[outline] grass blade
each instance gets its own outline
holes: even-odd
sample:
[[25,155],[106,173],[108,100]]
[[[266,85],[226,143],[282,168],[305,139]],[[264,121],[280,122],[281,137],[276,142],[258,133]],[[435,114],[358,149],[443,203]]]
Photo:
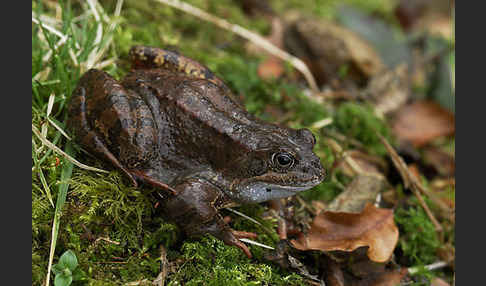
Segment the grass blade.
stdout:
[[40,139],[41,142],[54,151],[62,155],[63,157],[71,162],[77,166],[81,168],[93,171],[105,173],[109,173],[108,171],[88,166],[84,164],[83,164],[76,160],[71,156],[67,154],[41,135],[37,128],[33,125],[32,126],[32,130],[36,136]]
[[34,140],[32,138],[32,156],[34,160],[35,167],[37,170],[46,195],[48,199],[52,206],[53,208],[54,206],[54,205],[50,189],[48,185],[44,175],[41,169],[39,160],[38,160],[36,151],[37,147]]
[[[64,158],[63,168],[61,172],[61,181],[59,185],[58,194],[56,203],[56,207],[52,230],[50,250],[48,266],[46,282],[46,286],[49,286],[50,274],[52,266],[53,258],[57,240],[59,230],[59,226],[62,209],[64,205],[66,198],[68,188],[69,184],[68,182],[71,177],[73,168],[73,164],[68,159]],[[72,143],[67,141],[65,148],[66,153],[72,156],[73,152]]]

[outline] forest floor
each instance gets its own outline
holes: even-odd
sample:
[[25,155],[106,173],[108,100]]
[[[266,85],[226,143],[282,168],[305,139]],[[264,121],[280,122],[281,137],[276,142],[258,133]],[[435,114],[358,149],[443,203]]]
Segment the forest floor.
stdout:
[[[455,277],[455,165],[454,6],[446,1],[403,1],[381,0],[366,1],[262,0],[186,0],[188,4],[254,32],[305,63],[314,77],[315,85],[295,65],[265,51],[259,41],[243,39],[236,33],[163,3],[181,1],[63,1],[40,0],[32,2],[32,284],[45,286],[47,277],[53,285],[302,285],[453,285]],[[325,181],[312,189],[282,201],[279,209],[267,203],[245,205],[219,211],[231,219],[231,228],[258,233],[255,241],[277,250],[248,243],[254,257],[250,260],[237,248],[229,246],[209,235],[199,238],[188,238],[178,228],[157,214],[156,201],[147,190],[132,188],[120,173],[101,161],[80,151],[65,127],[67,112],[66,105],[82,74],[90,68],[100,68],[119,80],[129,72],[128,50],[134,45],[152,46],[176,51],[205,65],[225,82],[251,113],[264,120],[295,128],[309,128],[318,140],[314,148],[328,174]],[[277,225],[284,223],[289,230],[287,238],[277,233]]]

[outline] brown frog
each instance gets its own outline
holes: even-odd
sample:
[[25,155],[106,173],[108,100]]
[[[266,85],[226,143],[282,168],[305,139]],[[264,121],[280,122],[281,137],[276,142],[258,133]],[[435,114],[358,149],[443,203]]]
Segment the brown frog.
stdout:
[[217,209],[237,203],[256,203],[290,196],[318,185],[324,178],[324,171],[319,159],[312,151],[315,141],[313,134],[307,129],[296,130],[264,122],[249,114],[232,94],[227,86],[206,67],[176,53],[156,48],[136,46],[129,51],[133,69],[120,83],[103,71],[92,69],[83,75],[70,100],[68,126],[73,132],[78,143],[90,152],[107,161],[123,172],[136,188],[140,183],[157,188],[163,214],[178,225],[189,235],[211,234],[228,244],[241,248],[247,256],[252,257],[248,247],[236,238],[249,234],[232,230],[218,213]]

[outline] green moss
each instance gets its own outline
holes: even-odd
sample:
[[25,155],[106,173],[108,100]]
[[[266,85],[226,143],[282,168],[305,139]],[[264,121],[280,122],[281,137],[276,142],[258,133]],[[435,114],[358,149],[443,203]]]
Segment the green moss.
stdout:
[[254,263],[243,255],[240,250],[234,247],[228,247],[221,241],[208,236],[204,236],[200,242],[185,242],[182,248],[182,255],[186,261],[176,274],[170,276],[168,285],[305,285],[303,279],[297,275],[283,272],[266,263]]
[[397,209],[395,213],[395,218],[400,230],[399,247],[403,252],[404,256],[409,260],[410,266],[423,265],[429,264],[437,260],[436,251],[440,244],[440,242],[435,231],[434,226],[422,208],[416,207],[411,207],[408,209]]
[[336,16],[336,12],[340,5],[346,4],[351,5],[372,13],[377,13],[385,15],[389,15],[392,14],[395,7],[395,1],[383,0],[370,0],[366,1],[358,0],[309,0],[305,1],[299,0],[282,1],[274,0],[271,1],[272,5],[279,14],[283,14],[289,9],[296,9],[299,11],[310,14],[314,16],[329,19],[334,19]]
[[365,145],[371,153],[384,156],[387,152],[376,133],[377,132],[390,141],[390,131],[387,125],[380,119],[375,116],[371,108],[351,102],[346,102],[338,107],[334,118],[336,127],[344,134],[359,141]]

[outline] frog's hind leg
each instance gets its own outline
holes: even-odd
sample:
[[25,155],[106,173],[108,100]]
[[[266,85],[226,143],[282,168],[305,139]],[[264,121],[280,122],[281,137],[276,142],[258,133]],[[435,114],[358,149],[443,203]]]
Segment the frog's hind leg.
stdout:
[[133,176],[116,158],[108,149],[96,133],[89,126],[86,116],[86,91],[84,87],[79,87],[77,91],[75,91],[71,100],[70,110],[70,114],[78,114],[75,116],[69,118],[68,125],[77,133],[76,136],[77,140],[81,141],[82,145],[87,147],[91,152],[95,153],[110,162],[127,176],[134,187],[138,187],[138,184]]
[[226,92],[230,89],[207,67],[193,60],[178,54],[178,53],[158,48],[143,46],[133,46],[130,51],[129,54],[133,69],[141,69],[162,68],[166,70],[182,73],[197,79],[205,79],[213,83],[222,88]]
[[219,87],[224,95],[225,94],[229,98],[236,109],[243,108],[242,102],[236,97],[232,93],[228,86],[208,68],[196,61],[178,54],[178,53],[158,48],[143,46],[133,46],[130,51],[129,54],[132,65],[132,69],[152,69],[159,68],[177,73],[183,74],[192,78],[197,79],[205,80]]

